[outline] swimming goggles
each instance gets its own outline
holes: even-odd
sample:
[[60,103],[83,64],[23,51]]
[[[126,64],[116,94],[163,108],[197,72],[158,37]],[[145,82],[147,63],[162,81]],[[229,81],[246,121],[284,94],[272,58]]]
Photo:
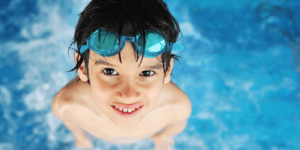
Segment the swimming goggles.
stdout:
[[[88,49],[90,49],[102,56],[104,57],[108,57],[113,56],[119,52],[118,48],[119,44],[118,38],[117,34],[116,34],[112,32],[106,32],[104,28],[100,28],[100,34],[101,36],[99,40],[99,29],[94,32],[90,36],[86,41],[87,45],[82,45],[81,48],[82,53]],[[145,47],[144,56],[149,58],[153,58],[159,56],[157,55],[163,54],[166,50],[167,45],[165,40],[162,35],[157,32],[152,31],[148,31],[148,34],[145,35]],[[138,34],[134,37],[125,36],[121,36],[120,41],[121,39],[120,47],[121,51],[124,47],[126,41],[130,41],[132,44],[135,51],[138,51],[139,54],[142,55],[143,40],[144,39],[140,38],[140,34]],[[172,46],[172,50],[183,50],[184,48],[183,46],[175,43],[170,43],[174,46]],[[137,45],[134,44],[137,43]]]

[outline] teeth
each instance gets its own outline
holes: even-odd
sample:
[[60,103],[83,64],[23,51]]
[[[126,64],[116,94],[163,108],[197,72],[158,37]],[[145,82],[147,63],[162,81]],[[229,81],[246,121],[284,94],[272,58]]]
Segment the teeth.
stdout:
[[134,111],[134,110],[139,108],[139,107],[132,109],[127,109],[129,110],[125,109],[122,109],[115,106],[113,106],[117,108],[121,111],[126,112],[130,112]]

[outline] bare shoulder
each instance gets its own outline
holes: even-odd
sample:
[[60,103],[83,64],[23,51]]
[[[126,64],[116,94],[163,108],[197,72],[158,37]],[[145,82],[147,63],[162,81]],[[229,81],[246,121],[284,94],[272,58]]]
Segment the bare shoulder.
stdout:
[[51,104],[51,108],[54,115],[59,118],[63,120],[68,120],[70,117],[69,113],[75,108],[78,103],[81,103],[78,100],[81,95],[80,94],[81,90],[80,90],[82,85],[81,84],[78,77],[76,77],[73,79],[64,87],[55,95]]
[[172,118],[172,123],[183,122],[181,121],[186,121],[189,117],[191,115],[192,107],[190,100],[183,90],[182,92],[182,90],[175,84],[171,80],[166,89],[167,92],[170,97],[170,101],[172,108],[171,110],[174,111]]

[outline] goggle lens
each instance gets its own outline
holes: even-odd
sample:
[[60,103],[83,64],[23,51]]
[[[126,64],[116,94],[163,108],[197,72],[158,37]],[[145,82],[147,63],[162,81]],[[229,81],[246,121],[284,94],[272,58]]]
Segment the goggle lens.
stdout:
[[100,31],[100,40],[98,34],[94,34],[92,35],[90,40],[93,50],[105,52],[105,51],[109,51],[113,49],[116,44],[117,38],[116,34],[109,32],[102,31],[101,33]]
[[[148,52],[156,53],[161,51],[166,47],[166,43],[163,37],[157,33],[153,32],[149,33],[148,33],[145,38],[146,42],[145,47],[145,51]],[[140,38],[139,38],[138,45],[139,50],[143,49],[142,48],[142,44],[143,46],[142,41],[144,39]]]

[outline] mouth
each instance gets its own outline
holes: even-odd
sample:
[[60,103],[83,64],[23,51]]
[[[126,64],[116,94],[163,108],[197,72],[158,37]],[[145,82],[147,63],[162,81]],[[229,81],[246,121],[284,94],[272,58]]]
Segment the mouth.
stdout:
[[118,106],[112,105],[111,106],[116,112],[118,114],[122,117],[125,117],[126,118],[135,116],[144,106],[145,105],[138,105],[136,106],[132,109],[127,109],[123,107],[123,110],[122,108],[118,108]]

